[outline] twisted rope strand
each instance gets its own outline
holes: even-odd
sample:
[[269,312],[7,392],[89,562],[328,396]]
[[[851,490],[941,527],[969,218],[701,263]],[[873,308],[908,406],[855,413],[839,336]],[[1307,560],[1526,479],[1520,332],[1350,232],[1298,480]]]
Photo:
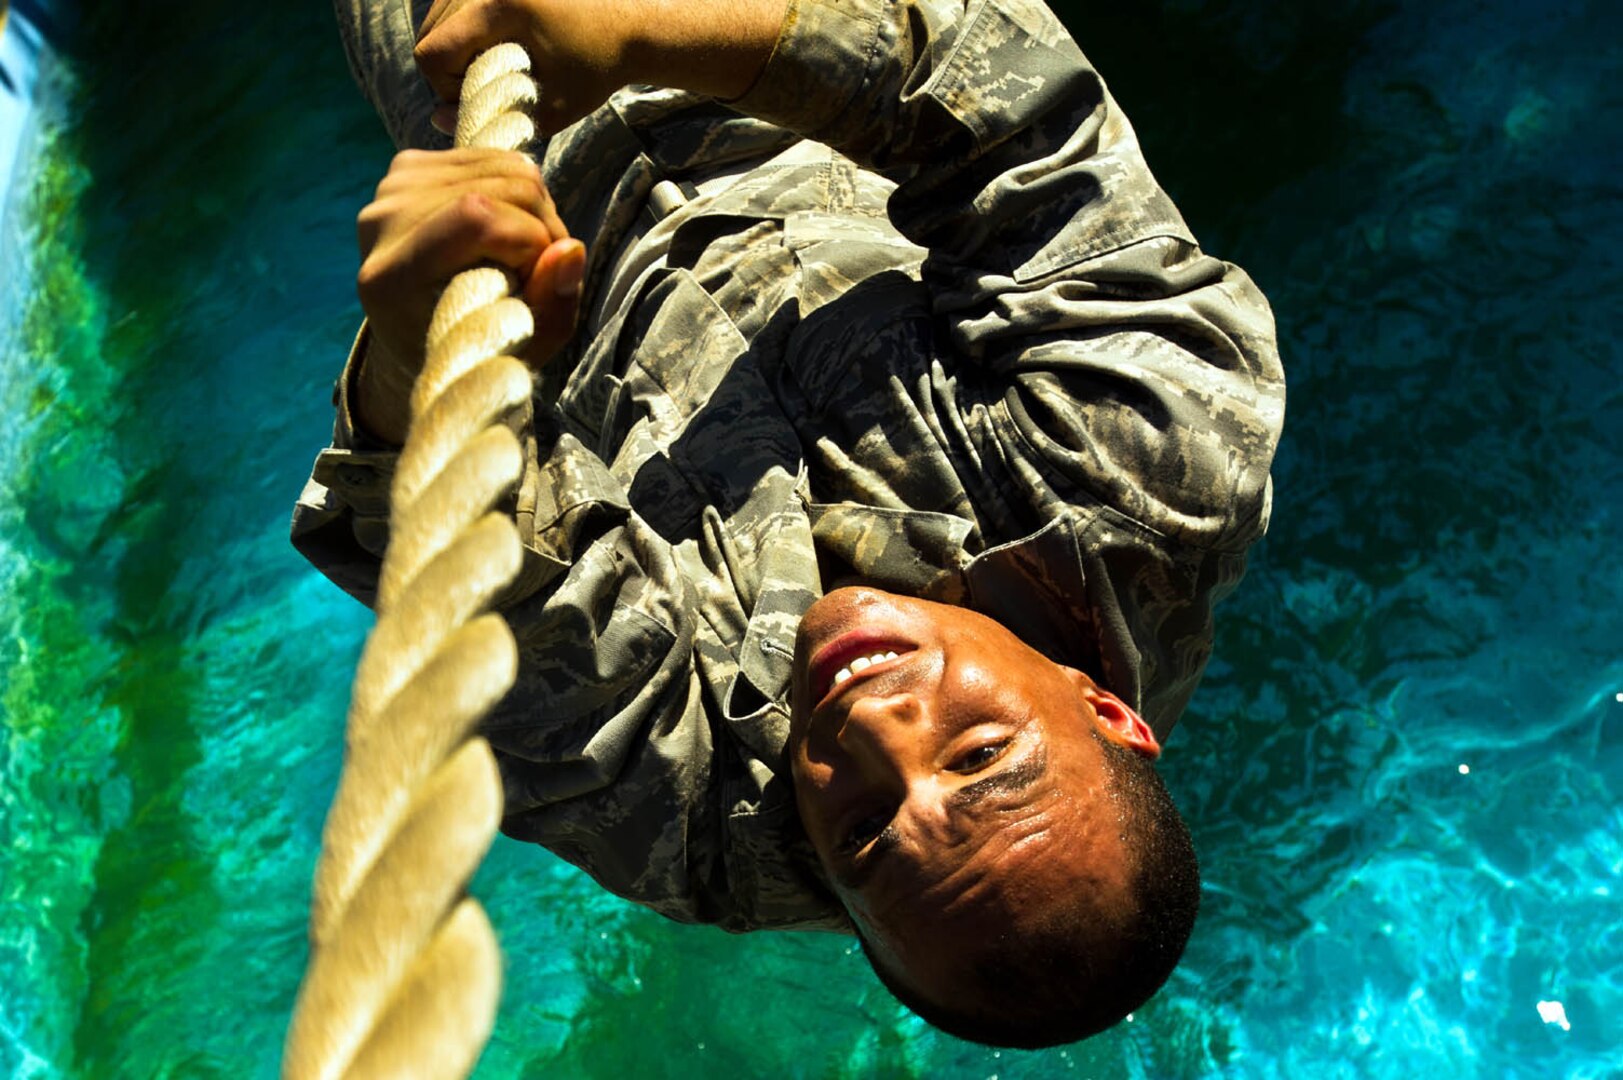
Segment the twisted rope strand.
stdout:
[[[313,893],[310,930],[312,950],[285,1047],[282,1075],[289,1080],[376,1077],[462,1077],[470,1073],[491,1031],[500,993],[500,952],[484,911],[462,892],[494,837],[501,814],[501,782],[488,744],[472,732],[515,682],[517,649],[506,622],[486,609],[519,572],[522,548],[512,520],[493,509],[519,483],[524,458],[517,438],[503,420],[528,408],[532,384],[529,370],[511,355],[533,334],[533,318],[502,271],[480,268],[456,276],[443,294],[431,320],[425,366],[412,391],[410,430],[393,478],[389,545],[380,573],[376,621],[357,669],[347,727],[345,765],[326,825]],[[467,71],[459,111],[457,146],[521,150],[535,137],[534,124],[520,109],[538,98],[525,51],[505,44],[482,55]]]

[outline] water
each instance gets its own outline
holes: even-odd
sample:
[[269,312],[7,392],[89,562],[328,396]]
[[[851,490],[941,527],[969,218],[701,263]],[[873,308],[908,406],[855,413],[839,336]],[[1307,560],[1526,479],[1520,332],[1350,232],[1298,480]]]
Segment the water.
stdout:
[[[1152,161],[1208,248],[1247,265],[1275,302],[1292,383],[1273,530],[1219,621],[1218,661],[1167,751],[1167,779],[1191,818],[1206,870],[1205,908],[1186,960],[1163,995],[1110,1034],[1066,1050],[1000,1053],[935,1035],[892,1003],[843,939],[682,929],[605,895],[545,852],[500,841],[474,884],[504,938],[509,990],[478,1076],[654,1076],[1601,1077],[1623,1075],[1623,608],[1623,380],[1618,348],[1623,11],[1600,3],[1160,0],[1071,19],[1138,126]],[[325,399],[354,327],[352,222],[390,152],[349,85],[326,7],[173,0],[160,22],[125,4],[86,14],[64,35],[5,220],[0,353],[0,1075],[19,1077],[271,1076],[302,965],[306,888],[336,770],[349,671],[368,620],[287,548],[286,515],[330,418]],[[1540,1017],[1547,1001],[1561,1001],[1568,1027]]]

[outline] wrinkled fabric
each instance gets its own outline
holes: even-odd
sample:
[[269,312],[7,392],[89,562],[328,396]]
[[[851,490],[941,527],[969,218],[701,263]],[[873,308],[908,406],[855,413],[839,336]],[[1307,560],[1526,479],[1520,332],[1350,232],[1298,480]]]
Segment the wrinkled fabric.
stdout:
[[[629,88],[546,144],[542,168],[566,224],[590,246],[582,333],[538,382],[528,470],[511,506],[528,549],[521,584],[505,608],[522,652],[519,683],[485,726],[504,770],[507,833],[546,845],[617,893],[674,918],[738,929],[847,926],[796,818],[786,756],[793,635],[800,615],[839,575],[986,612],[1054,659],[1082,668],[1141,712],[1164,741],[1198,680],[1211,650],[1211,606],[1240,579],[1246,549],[1267,527],[1270,463],[1282,423],[1284,388],[1267,303],[1241,270],[1204,254],[1146,167],[1129,123],[1061,24],[1036,0],[798,0],[756,87],[727,105],[669,89]],[[344,375],[333,447],[320,455],[293,517],[294,544],[337,584],[370,603],[387,534],[387,487],[395,455],[354,428]],[[400,145],[443,145],[425,124],[433,99],[412,70],[407,5],[337,0],[355,75]]]

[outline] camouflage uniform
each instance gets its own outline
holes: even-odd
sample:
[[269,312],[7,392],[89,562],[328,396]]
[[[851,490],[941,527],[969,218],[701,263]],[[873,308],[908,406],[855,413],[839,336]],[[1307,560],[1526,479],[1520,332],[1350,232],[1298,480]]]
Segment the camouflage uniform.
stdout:
[[[523,656],[520,684],[487,726],[505,767],[508,833],[546,845],[616,892],[675,918],[741,929],[845,925],[796,820],[785,753],[795,623],[833,575],[852,573],[893,590],[978,608],[1053,657],[1088,670],[1168,735],[1209,656],[1211,605],[1241,577],[1246,547],[1264,531],[1284,391],[1267,304],[1242,271],[1203,254],[1145,166],[1129,123],[1060,24],[1037,0],[798,0],[758,85],[729,107],[676,91],[631,88],[548,144],[543,167],[566,223],[590,245],[584,330],[538,394],[532,462],[514,508],[530,553],[519,598],[508,610]],[[364,600],[375,583],[392,455],[352,429],[342,399],[335,448],[322,453],[294,516],[294,542],[326,574]],[[338,2],[356,74],[401,144],[437,145],[425,122],[431,101],[411,67],[406,5]]]

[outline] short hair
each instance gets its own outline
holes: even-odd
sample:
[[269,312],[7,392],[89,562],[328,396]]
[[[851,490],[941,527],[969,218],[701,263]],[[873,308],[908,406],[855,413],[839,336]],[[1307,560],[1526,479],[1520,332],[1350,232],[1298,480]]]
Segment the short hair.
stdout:
[[1189,831],[1149,758],[1093,732],[1103,748],[1108,780],[1123,808],[1123,826],[1134,863],[1130,888],[1132,910],[1112,949],[1099,949],[1095,935],[1099,921],[1090,897],[1079,896],[1053,906],[1020,941],[1006,935],[970,962],[966,984],[977,992],[977,1001],[947,1003],[930,1000],[907,982],[905,974],[887,969],[858,930],[863,950],[880,981],[904,1005],[933,1026],[959,1038],[991,1046],[1036,1049],[1079,1041],[1110,1028],[1151,998],[1167,980],[1182,955],[1198,912],[1200,883],[1198,864]]

